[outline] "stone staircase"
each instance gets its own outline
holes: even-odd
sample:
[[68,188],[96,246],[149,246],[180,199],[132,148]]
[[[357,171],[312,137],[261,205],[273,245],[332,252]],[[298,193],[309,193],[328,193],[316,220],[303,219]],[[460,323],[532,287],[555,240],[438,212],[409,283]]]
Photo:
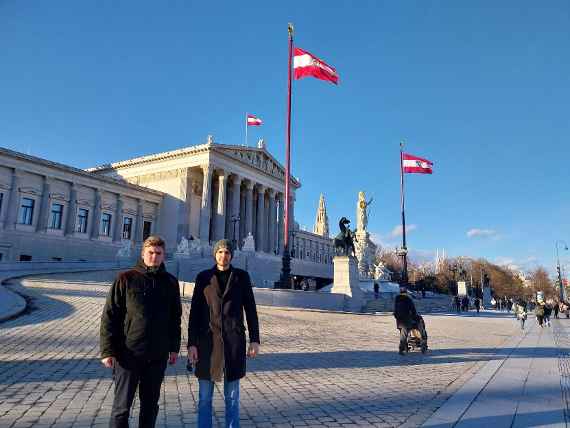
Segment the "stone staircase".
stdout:
[[[435,295],[424,298],[414,298],[413,300],[417,311],[421,314],[447,312],[451,310],[450,303],[450,297],[447,295]],[[372,313],[377,312],[387,312],[392,313],[394,306],[394,298],[396,294],[388,293],[381,293],[379,299],[374,299],[373,295],[366,294],[366,303],[362,312]]]

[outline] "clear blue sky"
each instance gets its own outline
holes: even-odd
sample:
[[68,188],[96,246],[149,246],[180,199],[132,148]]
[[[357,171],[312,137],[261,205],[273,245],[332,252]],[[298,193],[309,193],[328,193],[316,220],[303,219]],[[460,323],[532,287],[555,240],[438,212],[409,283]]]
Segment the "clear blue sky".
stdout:
[[[368,229],[385,245],[399,242],[390,234],[400,221],[399,198],[399,140],[407,140],[407,151],[435,161],[434,176],[407,175],[407,223],[414,226],[408,236],[410,249],[430,252],[443,247],[451,255],[467,255],[531,267],[534,260],[552,269],[556,239],[570,240],[568,169],[570,134],[570,4],[566,1],[451,1],[227,2],[211,1],[31,2],[0,0],[0,145],[70,165],[84,167],[202,143],[210,133],[222,144],[243,144],[245,111],[255,113],[264,120],[264,127],[251,129],[250,142],[264,136],[271,151],[281,162],[284,158],[287,46],[287,21],[295,23],[295,45],[310,51],[337,68],[341,78],[339,87],[312,78],[294,82],[292,154],[293,172],[304,184],[297,197],[296,215],[301,225],[312,226],[320,192],[326,195],[332,230],[336,233],[339,216],[353,218],[359,189],[374,197]],[[466,234],[473,229],[484,230],[470,237]]]

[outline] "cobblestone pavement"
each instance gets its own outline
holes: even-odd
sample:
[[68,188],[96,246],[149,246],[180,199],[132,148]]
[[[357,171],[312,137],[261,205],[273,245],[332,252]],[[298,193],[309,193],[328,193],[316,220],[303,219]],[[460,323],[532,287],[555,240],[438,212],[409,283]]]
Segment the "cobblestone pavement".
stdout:
[[[495,349],[514,334],[520,334],[517,324],[508,315],[454,316],[425,316],[431,348],[427,355],[413,353],[403,357],[396,354],[398,337],[392,316],[382,315],[356,315],[259,307],[263,355],[249,362],[247,376],[241,383],[241,426],[273,427],[304,426],[336,427],[353,426],[418,426],[486,362],[492,359],[504,357],[506,350]],[[47,275],[12,281],[10,288],[26,295],[31,308],[20,317],[0,324],[0,427],[102,427],[107,425],[113,396],[111,372],[100,365],[98,354],[98,337],[100,314],[112,275],[101,273]],[[197,394],[197,380],[185,371],[185,364],[181,361],[168,369],[163,387],[157,426],[164,427],[194,426]],[[222,390],[216,389],[214,402],[216,423],[223,427]],[[183,332],[187,324],[189,301],[184,301]],[[132,419],[137,417],[136,402]]]

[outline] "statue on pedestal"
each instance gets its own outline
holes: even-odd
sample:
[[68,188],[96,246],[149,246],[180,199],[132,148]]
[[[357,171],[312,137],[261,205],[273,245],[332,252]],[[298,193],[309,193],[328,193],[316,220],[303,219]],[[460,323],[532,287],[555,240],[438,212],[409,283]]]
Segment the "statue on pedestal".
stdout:
[[367,203],[364,191],[360,191],[358,195],[357,210],[357,231],[366,231],[368,223],[368,208],[373,201],[372,197]]
[[350,256],[355,256],[355,248],[354,244],[355,236],[353,231],[349,228],[350,222],[346,217],[342,217],[339,222],[340,233],[334,238],[335,251],[337,255]]

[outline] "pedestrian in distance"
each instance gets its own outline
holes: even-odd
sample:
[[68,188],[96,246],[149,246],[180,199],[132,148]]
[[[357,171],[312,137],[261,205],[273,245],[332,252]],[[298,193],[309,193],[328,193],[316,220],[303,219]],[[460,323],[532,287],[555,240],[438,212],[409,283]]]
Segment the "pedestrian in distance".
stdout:
[[402,355],[408,350],[408,335],[410,330],[417,327],[419,320],[419,316],[412,300],[408,294],[405,285],[400,285],[400,294],[396,296],[394,303],[394,310],[393,314],[396,320],[397,327],[400,331],[399,354]]
[[556,302],[555,301],[553,309],[554,313],[554,318],[557,319],[559,318],[560,303]]
[[527,311],[526,302],[525,302],[521,300],[515,307],[516,318],[520,321],[521,325],[521,330],[524,330],[525,323],[527,318]]
[[[212,400],[215,382],[224,382],[225,415],[226,427],[239,428],[239,389],[240,379],[246,375],[246,356],[255,357],[260,353],[260,343],[259,326],[256,305],[249,274],[245,271],[232,266],[233,249],[230,241],[225,239],[216,242],[213,251],[215,265],[210,269],[200,272],[196,278],[194,292],[192,298],[188,329],[188,352],[189,362],[195,366],[195,374],[199,381],[198,428],[212,427]],[[246,353],[246,339],[244,321],[244,311],[249,335],[249,347]]]
[[378,299],[379,295],[379,284],[376,282],[374,282],[373,291],[374,289],[374,295],[375,299]]
[[158,402],[167,363],[172,364],[176,363],[181,341],[181,304],[178,280],[166,271],[163,261],[165,256],[165,243],[159,236],[151,236],[144,240],[141,257],[135,267],[119,274],[111,286],[107,296],[101,319],[100,334],[100,347],[102,362],[105,367],[113,369],[115,389],[109,428],[129,428],[128,419],[137,388],[140,402],[139,428],[154,428],[159,408]]
[[543,301],[539,301],[541,302],[537,302],[535,309],[535,314],[537,321],[538,325],[541,327],[545,326],[544,325],[545,305]]
[[478,314],[479,314],[481,305],[481,301],[480,301],[479,297],[475,297],[474,301],[474,305],[476,309],[477,313]]
[[552,313],[552,307],[550,304],[546,303],[544,307],[544,320],[545,324],[549,327],[551,326],[550,318]]

